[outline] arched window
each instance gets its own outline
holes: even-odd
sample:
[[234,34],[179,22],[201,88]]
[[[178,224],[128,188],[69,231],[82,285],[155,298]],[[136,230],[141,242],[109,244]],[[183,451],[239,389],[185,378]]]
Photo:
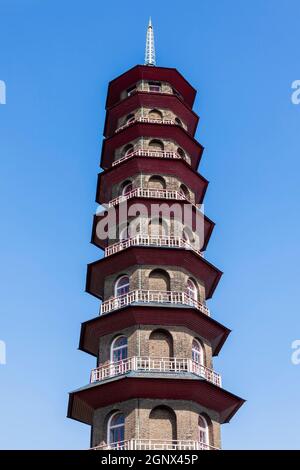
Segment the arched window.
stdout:
[[180,126],[182,127],[182,122],[177,116],[175,119],[175,123]]
[[135,115],[133,114],[129,114],[129,116],[128,114],[125,121],[127,125],[128,124],[129,124],[135,120]]
[[108,445],[114,448],[116,448],[119,446],[124,442],[125,438],[125,418],[123,414],[119,412],[115,412],[110,418],[108,422],[107,437]]
[[122,153],[124,155],[122,156],[127,156],[134,151],[134,146],[131,144],[129,144],[125,146]]
[[127,94],[127,96],[131,96],[132,94],[136,93],[137,89],[136,85],[134,85],[132,86],[126,90]]
[[185,198],[189,199],[189,191],[186,185],[182,184],[181,183],[179,191],[181,195],[182,194]]
[[149,142],[149,146],[150,150],[157,151],[162,151],[164,150],[164,146],[163,142],[157,139],[154,139]]
[[198,420],[198,428],[199,442],[207,446],[209,445],[209,430],[207,420],[201,415],[199,415]]
[[163,119],[163,115],[162,115],[161,111],[157,110],[158,109],[154,109],[148,112],[150,113],[148,115],[149,119],[157,120],[161,120]]
[[123,184],[122,189],[122,195],[125,195],[131,191],[133,187],[131,181],[127,181]]
[[116,362],[127,359],[128,355],[128,344],[127,337],[123,336],[118,336],[118,337],[114,339],[111,345],[111,360],[112,362]]
[[193,339],[192,346],[192,360],[196,363],[200,365],[204,365],[204,357],[203,348],[201,344],[197,339]]
[[180,98],[181,99],[183,99],[181,94],[174,88],[172,88],[172,90],[173,94]]
[[127,224],[125,228],[124,226],[124,228],[120,230],[119,237],[120,241],[123,241],[128,240],[129,236],[129,227]]
[[189,243],[193,243],[194,241],[194,237],[193,233],[189,227],[184,227],[183,230],[182,235],[184,240]]
[[179,147],[177,149],[177,153],[182,159],[186,159],[186,155],[183,149]]
[[198,292],[197,287],[195,283],[192,279],[189,278],[187,282],[186,292],[188,296],[192,299],[196,301],[198,300]]
[[115,296],[120,296],[125,294],[129,292],[129,278],[127,275],[123,275],[125,276],[122,276],[116,281],[115,286]]

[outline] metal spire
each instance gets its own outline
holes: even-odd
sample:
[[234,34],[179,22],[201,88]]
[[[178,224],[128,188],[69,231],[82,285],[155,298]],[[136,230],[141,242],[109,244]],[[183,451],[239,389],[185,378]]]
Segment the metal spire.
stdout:
[[146,37],[145,59],[145,65],[154,66],[156,65],[155,55],[154,34],[151,18],[150,16],[149,20]]

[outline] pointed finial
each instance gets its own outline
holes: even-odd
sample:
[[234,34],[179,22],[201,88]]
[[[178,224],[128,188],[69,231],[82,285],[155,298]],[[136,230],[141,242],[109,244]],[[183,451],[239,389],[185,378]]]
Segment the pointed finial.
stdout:
[[156,65],[155,54],[154,37],[154,33],[151,18],[150,16],[149,20],[146,37],[145,61],[145,65],[155,66]]

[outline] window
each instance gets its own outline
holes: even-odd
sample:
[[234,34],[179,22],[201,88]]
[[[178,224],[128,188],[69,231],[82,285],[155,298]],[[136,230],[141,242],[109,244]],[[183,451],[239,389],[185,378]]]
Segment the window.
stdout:
[[135,121],[135,115],[133,114],[129,114],[126,118],[126,124],[129,124]]
[[149,90],[151,92],[160,92],[161,90],[161,83],[159,82],[150,81],[152,82],[148,82]]
[[185,153],[182,148],[178,147],[177,150],[178,155],[183,159],[186,159],[186,157]]
[[125,439],[125,418],[123,414],[119,412],[117,412],[111,416],[108,422],[108,444],[113,447],[117,448],[119,444],[123,443]]
[[174,88],[172,88],[172,90],[173,94],[181,99],[183,99],[181,94]]
[[131,96],[132,94],[136,93],[137,89],[136,85],[134,85],[132,86],[126,90],[127,94],[127,96]]
[[198,300],[198,296],[197,287],[195,283],[192,279],[188,279],[187,284],[186,290],[186,294],[192,299],[196,301]]
[[132,182],[130,181],[128,181],[124,183],[122,190],[122,195],[126,195],[127,194],[131,191],[133,187],[132,186]]
[[179,192],[184,196],[185,196],[185,198],[189,199],[189,191],[187,187],[183,184],[181,184]]
[[200,365],[204,365],[204,360],[203,348],[200,342],[196,339],[194,339],[192,345],[192,360],[196,363]]
[[111,345],[111,360],[112,362],[116,362],[127,359],[128,355],[128,342],[126,337],[124,336],[120,336],[116,338],[115,338]]
[[127,144],[123,150],[123,156],[127,156],[133,152],[134,150],[134,146],[132,144],[128,144],[128,146]]
[[193,233],[190,229],[189,227],[184,227],[182,234],[184,240],[190,244],[194,242],[194,238]]
[[199,438],[199,442],[205,444],[205,445],[209,445],[209,441],[208,424],[205,418],[201,415],[198,418],[198,428]]
[[121,230],[120,231],[119,237],[120,241],[124,241],[129,239],[129,226],[127,225],[126,227]]
[[125,294],[129,292],[129,277],[125,275],[123,276],[122,276],[116,281],[115,286],[115,296],[120,296]]

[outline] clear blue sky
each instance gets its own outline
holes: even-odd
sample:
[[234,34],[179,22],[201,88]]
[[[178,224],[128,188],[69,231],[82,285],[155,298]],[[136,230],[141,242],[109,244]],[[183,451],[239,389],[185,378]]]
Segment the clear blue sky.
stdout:
[[225,273],[210,305],[214,318],[232,328],[233,332],[215,362],[215,369],[222,373],[224,387],[247,399],[246,404],[222,432],[224,448],[299,448],[300,394],[300,367],[291,363],[291,341],[300,339],[299,304],[299,234],[300,106],[291,104],[291,82],[300,78],[299,27],[300,5],[298,0],[221,0],[108,2],[73,0],[0,0],[0,78],[7,84],[7,105],[0,105],[1,203],[0,339],[7,343],[7,366],[0,365],[0,447],[13,449],[50,448],[87,448],[89,444],[89,426],[66,419],[67,393],[87,383],[95,359],[77,350],[81,322],[97,315],[98,301],[84,292],[86,265],[102,254],[89,244],[104,118],[104,107],[108,81],[138,63],[143,63],[146,24],[151,13],[154,23],[158,65],[176,67],[198,91],[195,109],[201,118],[196,136],[206,149],[199,170],[210,182],[206,200],[206,212],[217,224],[206,256]]

